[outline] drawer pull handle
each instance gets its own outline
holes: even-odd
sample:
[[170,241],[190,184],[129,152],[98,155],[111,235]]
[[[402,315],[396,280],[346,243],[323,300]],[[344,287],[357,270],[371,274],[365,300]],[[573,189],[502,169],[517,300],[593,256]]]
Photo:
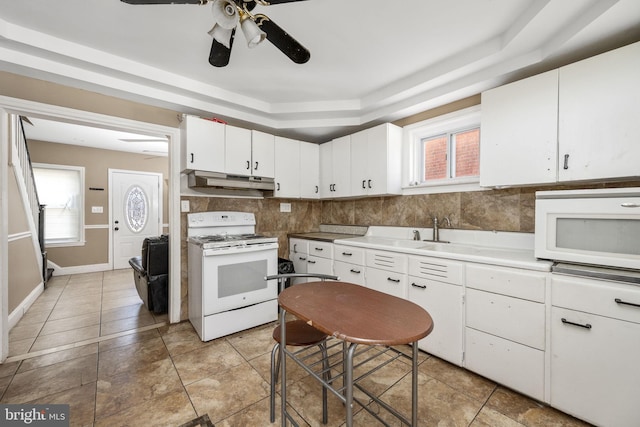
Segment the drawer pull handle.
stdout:
[[570,325],[572,325],[580,327],[587,329],[591,329],[592,327],[592,325],[587,323],[588,324],[582,324],[576,323],[569,321],[564,318],[561,318],[562,323]]
[[400,279],[395,279],[388,277],[387,280],[395,283],[399,283],[400,281]]
[[323,251],[323,248],[315,247],[314,249],[317,251]]
[[343,252],[342,255],[345,256],[352,256],[352,253],[347,252]]
[[315,264],[316,262],[317,261],[310,260],[306,261],[311,264]]
[[305,257],[300,257],[299,259],[302,261],[306,261],[308,259]]
[[640,304],[633,303],[624,301],[619,298],[615,298],[614,301],[618,304],[627,305],[635,307],[640,307]]
[[636,203],[626,202],[621,204],[621,207],[630,208],[638,208],[640,207],[640,203]]
[[359,270],[352,269],[349,271],[356,274],[360,274],[362,272]]
[[411,286],[416,288],[425,289],[428,287],[425,285],[419,285],[415,283],[412,283]]

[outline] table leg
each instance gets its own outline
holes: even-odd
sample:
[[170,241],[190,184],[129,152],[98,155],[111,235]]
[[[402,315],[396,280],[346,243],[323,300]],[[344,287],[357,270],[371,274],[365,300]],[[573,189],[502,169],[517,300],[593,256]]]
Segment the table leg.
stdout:
[[418,347],[417,342],[413,342],[412,347],[412,426],[418,426],[417,418],[418,419],[418,360]]
[[286,310],[281,309],[280,316],[281,333],[280,348],[280,372],[281,376],[280,380],[281,384],[281,426],[286,427],[287,418],[286,413],[286,356],[285,352],[286,344]]
[[345,391],[346,424],[347,427],[353,427],[353,365],[353,358],[356,350],[357,344],[353,343],[349,345],[347,353],[347,357],[345,369],[345,380],[346,384]]

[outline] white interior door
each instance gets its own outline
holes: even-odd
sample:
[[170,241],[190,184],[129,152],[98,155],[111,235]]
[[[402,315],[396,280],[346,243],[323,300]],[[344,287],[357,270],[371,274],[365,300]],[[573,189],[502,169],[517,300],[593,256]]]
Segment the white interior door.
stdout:
[[111,217],[112,248],[113,269],[128,268],[128,260],[132,257],[141,255],[141,249],[143,241],[146,237],[160,236],[161,232],[162,174],[128,171],[118,171],[110,170]]

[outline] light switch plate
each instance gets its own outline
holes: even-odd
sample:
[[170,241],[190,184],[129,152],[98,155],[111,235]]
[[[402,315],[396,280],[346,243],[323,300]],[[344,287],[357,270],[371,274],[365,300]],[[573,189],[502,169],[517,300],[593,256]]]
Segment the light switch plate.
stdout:
[[181,212],[190,212],[190,204],[189,200],[182,200],[181,203]]
[[91,208],[91,212],[94,213],[103,213],[103,206],[92,206]]
[[280,203],[280,212],[291,212],[291,204],[289,203]]

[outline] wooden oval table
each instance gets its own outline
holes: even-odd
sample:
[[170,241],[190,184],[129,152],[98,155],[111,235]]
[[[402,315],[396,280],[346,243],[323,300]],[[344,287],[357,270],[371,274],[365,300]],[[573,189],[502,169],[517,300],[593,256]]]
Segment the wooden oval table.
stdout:
[[[345,403],[346,413],[346,426],[353,426],[353,390],[354,384],[375,401],[405,423],[413,426],[417,426],[417,364],[418,350],[417,341],[427,336],[433,329],[433,320],[425,310],[412,302],[354,284],[336,281],[322,281],[291,286],[280,293],[278,300],[281,308],[280,322],[284,322],[286,313],[290,313],[330,336],[342,341],[345,349],[343,353],[344,383],[343,389],[337,389],[306,365],[304,359],[298,356],[301,352],[293,352],[283,347],[281,353],[281,396],[282,426],[285,427],[287,418],[296,425],[286,410],[286,360],[288,356],[313,376]],[[353,359],[358,345],[390,347],[404,344],[412,344],[412,416],[410,422],[387,404],[354,383],[353,373],[354,363]],[[281,342],[286,342],[286,328],[281,328]],[[401,352],[394,350],[398,356],[406,356]]]

